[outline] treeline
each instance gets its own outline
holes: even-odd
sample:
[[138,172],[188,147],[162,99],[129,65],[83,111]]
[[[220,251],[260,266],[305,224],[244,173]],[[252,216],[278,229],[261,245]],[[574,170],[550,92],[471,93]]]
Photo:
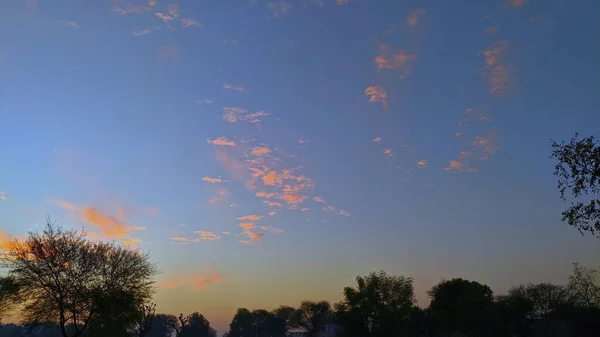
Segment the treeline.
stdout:
[[[341,337],[460,336],[566,336],[597,336],[600,331],[600,271],[575,264],[567,286],[544,283],[514,286],[504,295],[495,295],[488,285],[459,278],[442,281],[426,292],[432,301],[426,309],[417,306],[412,278],[387,274],[383,271],[357,277],[355,286],[343,288],[343,299],[338,303],[303,301],[299,307],[282,306],[271,311],[238,309],[224,337],[284,337],[294,330],[305,336],[322,336],[327,325],[338,327],[336,335]],[[0,278],[0,312],[9,310],[18,313],[23,325],[4,325],[0,331],[0,336],[51,336],[74,337],[82,336],[139,337],[216,337],[216,332],[205,317],[197,312],[184,316],[157,314],[151,299],[155,290],[154,279],[157,269],[143,252],[108,243],[85,240],[85,231],[68,231],[50,222],[42,233],[30,233],[26,240],[9,242],[0,253],[1,266],[8,269],[8,276]]]

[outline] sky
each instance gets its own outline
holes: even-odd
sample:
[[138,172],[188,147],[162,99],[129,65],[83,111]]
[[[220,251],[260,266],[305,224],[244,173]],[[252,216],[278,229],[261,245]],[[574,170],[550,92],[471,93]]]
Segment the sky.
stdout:
[[549,139],[567,140],[576,132],[598,136],[600,93],[599,2],[580,0],[409,1],[385,0],[232,0],[210,1],[174,0],[12,0],[0,2],[0,238],[26,237],[28,231],[41,229],[48,215],[66,228],[86,229],[90,238],[112,241],[148,251],[160,270],[155,300],[161,313],[201,312],[223,333],[237,307],[256,309],[299,304],[302,299],[339,301],[344,286],[354,286],[356,276],[379,270],[414,278],[419,304],[427,305],[426,290],[443,278],[462,277],[486,283],[498,294],[513,285],[530,282],[564,282],[575,260],[589,267],[600,264],[600,241],[560,222],[560,212],[568,206],[559,199]]

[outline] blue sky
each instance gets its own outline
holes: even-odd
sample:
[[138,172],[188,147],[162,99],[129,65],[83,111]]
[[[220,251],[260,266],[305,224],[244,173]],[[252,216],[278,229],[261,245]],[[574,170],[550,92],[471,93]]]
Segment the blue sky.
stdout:
[[598,3],[591,1],[387,1],[383,0],[211,1],[100,1],[94,2],[15,0],[0,4],[0,192],[0,228],[5,237],[23,237],[50,216],[69,228],[87,227],[93,237],[125,243],[149,251],[161,270],[156,300],[162,312],[202,311],[222,330],[237,307],[270,308],[280,304],[297,305],[301,299],[340,300],[342,287],[352,284],[355,276],[379,269],[414,277],[421,304],[426,302],[425,290],[443,277],[459,276],[484,282],[500,293],[513,284],[535,281],[563,282],[574,261],[597,266],[600,245],[559,221],[561,208],[550,152],[550,139],[565,140],[577,130],[586,135],[597,133],[599,93]]

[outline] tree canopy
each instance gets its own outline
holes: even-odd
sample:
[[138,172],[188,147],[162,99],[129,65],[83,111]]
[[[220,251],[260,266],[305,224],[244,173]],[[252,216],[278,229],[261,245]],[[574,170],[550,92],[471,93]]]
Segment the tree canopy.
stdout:
[[558,177],[558,186],[562,200],[566,202],[568,193],[576,200],[570,202],[570,207],[562,213],[562,221],[567,221],[569,225],[575,227],[583,234],[590,232],[593,236],[600,231],[600,145],[596,141],[595,137],[591,136],[579,139],[579,135],[577,132],[568,143],[552,141],[552,157],[556,158],[558,162],[555,167],[554,175]]

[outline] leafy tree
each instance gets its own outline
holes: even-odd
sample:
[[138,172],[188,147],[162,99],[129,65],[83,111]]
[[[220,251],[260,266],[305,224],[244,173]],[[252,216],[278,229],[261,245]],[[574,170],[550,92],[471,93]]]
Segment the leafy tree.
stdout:
[[566,210],[562,212],[562,221],[567,221],[569,225],[575,227],[583,234],[588,231],[593,235],[600,231],[600,144],[596,143],[594,135],[580,139],[577,132],[568,144],[552,141],[552,157],[557,158],[558,162],[555,167],[554,175],[558,177],[558,187],[563,201],[567,201],[565,194],[569,189],[573,198],[577,199],[585,195],[592,199],[585,203],[581,201],[571,202],[571,206]]
[[227,334],[228,337],[236,337],[251,336],[254,331],[255,327],[255,319],[251,312],[247,309],[243,308],[239,308],[234,316],[230,325]]
[[350,336],[389,336],[406,333],[410,327],[411,316],[415,307],[415,298],[413,284],[413,279],[401,276],[388,275],[383,270],[377,273],[373,272],[364,277],[357,276],[357,288],[345,287],[344,292],[344,300],[336,305],[336,317],[345,328],[345,335]]
[[152,321],[152,327],[146,337],[171,337],[175,330],[174,328],[177,324],[177,319],[174,315],[160,314],[156,314]]
[[600,270],[596,269],[586,268],[579,265],[579,263],[573,263],[573,274],[569,276],[569,281],[567,287],[570,298],[574,305],[585,308],[600,308]]
[[470,281],[459,278],[455,278],[450,280],[445,280],[432,287],[433,288],[427,292],[431,299],[429,310],[439,325],[439,327],[448,332],[453,333],[457,331],[470,335],[476,335],[484,333],[492,323],[493,291],[487,286],[474,281]]
[[[157,271],[155,266],[149,262],[149,256],[138,251],[108,243],[90,241],[85,239],[85,231],[65,230],[49,221],[42,233],[31,232],[26,240],[13,245],[2,257],[2,266],[9,268],[9,274],[18,283],[23,304],[23,317],[25,321],[46,322],[57,322],[64,337],[80,336],[93,327],[100,329],[108,328],[113,320],[128,326],[136,315],[136,307],[146,302],[154,292],[153,277]],[[67,330],[67,325],[72,325],[72,331]],[[118,312],[126,308],[127,312]]]
[[330,303],[326,301],[315,302],[311,301],[302,301],[300,307],[295,310],[291,317],[290,323],[292,327],[297,327],[306,330],[309,336],[315,336],[319,331],[323,330],[324,326],[332,321],[333,315]]

